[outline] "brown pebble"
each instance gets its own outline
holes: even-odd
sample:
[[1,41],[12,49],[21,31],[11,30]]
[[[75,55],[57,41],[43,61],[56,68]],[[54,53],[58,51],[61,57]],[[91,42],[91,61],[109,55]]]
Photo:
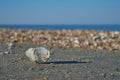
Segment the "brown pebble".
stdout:
[[81,78],[80,74],[77,74],[72,77],[76,78]]
[[105,67],[101,66],[100,69],[103,70],[104,68]]
[[32,67],[29,68],[30,72],[31,71],[35,69]]
[[83,58],[79,57],[78,56],[77,61],[81,61],[82,59]]
[[44,77],[43,80],[48,80],[48,78],[46,77]]
[[25,59],[21,57],[20,56],[19,60],[22,61]]

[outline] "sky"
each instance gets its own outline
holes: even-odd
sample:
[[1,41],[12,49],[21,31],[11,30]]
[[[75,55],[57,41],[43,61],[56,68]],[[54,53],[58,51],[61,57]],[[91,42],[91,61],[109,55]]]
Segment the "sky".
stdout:
[[0,0],[0,24],[120,24],[120,0]]

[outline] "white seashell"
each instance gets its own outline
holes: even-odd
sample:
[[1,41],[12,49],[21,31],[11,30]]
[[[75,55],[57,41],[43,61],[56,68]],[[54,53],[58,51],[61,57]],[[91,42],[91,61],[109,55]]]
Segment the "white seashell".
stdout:
[[43,47],[40,47],[36,48],[29,48],[25,53],[27,57],[28,57],[30,61],[39,63],[43,63],[47,61],[48,60],[50,56],[50,52],[46,49]]
[[14,44],[11,42],[9,43],[8,44],[8,49],[12,49],[12,48]]
[[77,37],[75,37],[74,40],[74,44],[79,44],[79,41]]
[[38,57],[42,57],[40,58],[39,59],[40,62],[45,62],[49,59],[50,55],[50,53],[46,48],[42,47],[37,47],[39,48],[35,48],[35,53],[36,53]]
[[74,40],[74,44],[79,44],[79,41],[78,40]]
[[36,60],[35,57],[35,53],[34,55],[35,48],[29,48],[25,53],[27,57],[28,57],[30,61],[35,61]]

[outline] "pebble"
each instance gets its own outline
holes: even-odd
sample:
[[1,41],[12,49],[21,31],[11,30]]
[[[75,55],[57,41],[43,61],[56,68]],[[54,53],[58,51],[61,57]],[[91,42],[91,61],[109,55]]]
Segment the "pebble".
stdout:
[[110,75],[111,76],[115,76],[112,72]]
[[4,51],[4,55],[6,55],[10,54],[10,51],[6,51],[5,53]]
[[8,49],[11,49],[13,47],[13,43],[8,43]]
[[35,69],[32,67],[29,68],[30,72],[31,71]]
[[12,43],[23,44],[33,44],[45,46],[49,47],[51,46],[63,48],[77,48],[86,49],[101,50],[116,51],[120,51],[120,32],[112,32],[106,31],[108,32],[102,31],[86,30],[58,30],[54,31],[50,30],[20,30],[4,29],[0,29],[0,33],[3,33],[1,34],[0,35],[1,36],[3,36],[0,38],[0,42],[10,43],[8,44],[8,48],[11,49],[14,44]]
[[26,60],[25,59],[21,57],[17,59],[21,60],[20,61]]
[[71,76],[69,74],[65,74],[64,76],[65,78],[69,78]]
[[98,75],[102,76],[100,77],[105,77],[106,75],[107,74],[102,73]]
[[48,80],[48,78],[46,77],[44,77],[43,80]]

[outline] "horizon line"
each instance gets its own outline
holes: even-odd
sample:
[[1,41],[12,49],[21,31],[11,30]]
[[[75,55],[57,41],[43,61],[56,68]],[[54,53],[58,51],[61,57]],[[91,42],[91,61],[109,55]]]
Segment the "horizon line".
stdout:
[[120,24],[0,24],[1,25],[120,25]]

